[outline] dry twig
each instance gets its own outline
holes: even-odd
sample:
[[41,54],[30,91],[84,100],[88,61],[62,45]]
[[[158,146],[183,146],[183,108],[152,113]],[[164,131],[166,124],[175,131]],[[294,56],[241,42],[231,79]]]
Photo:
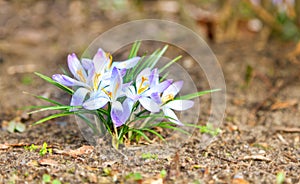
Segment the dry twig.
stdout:
[[271,160],[271,159],[262,155],[250,155],[248,156],[249,155],[245,156],[237,160],[257,160],[270,162]]

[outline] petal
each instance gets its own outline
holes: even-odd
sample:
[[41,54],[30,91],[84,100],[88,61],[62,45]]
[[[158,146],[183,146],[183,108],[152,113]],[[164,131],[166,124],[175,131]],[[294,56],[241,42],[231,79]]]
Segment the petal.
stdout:
[[157,68],[156,68],[152,70],[150,76],[149,77],[150,87],[154,87],[154,86],[158,85],[159,81],[159,77]]
[[141,86],[142,81],[142,77],[149,78],[151,71],[151,69],[149,68],[145,68],[145,69],[141,71],[138,75],[136,79],[136,86],[139,87]]
[[80,88],[76,90],[72,97],[70,105],[73,106],[78,106],[82,105],[85,98],[87,94],[88,92],[89,94],[89,90],[88,90],[84,88]]
[[111,114],[112,119],[116,127],[118,127],[126,123],[126,122],[130,116],[131,112],[134,102],[132,100],[128,99],[126,99],[121,106],[121,103],[117,101],[112,103],[112,107]]
[[95,55],[94,54],[93,61],[95,69],[95,72],[98,73],[102,73],[108,61],[107,58],[106,54],[100,47]]
[[133,58],[123,61],[119,62],[115,62],[114,65],[116,68],[121,69],[128,69],[132,68],[137,64],[140,59],[140,57],[133,57]]
[[165,107],[176,110],[180,111],[189,109],[190,108],[194,105],[194,102],[190,100],[174,100],[172,101],[171,101],[164,105]]
[[120,74],[118,69],[117,68],[113,68],[112,72],[111,85],[110,83],[111,87],[111,97],[112,101],[114,101],[121,95],[122,87],[122,78]]
[[126,68],[122,68],[124,69],[120,69],[120,73],[123,78],[126,74],[126,70],[127,72]]
[[183,85],[183,81],[179,81],[175,82],[168,87],[163,93],[162,98],[164,98],[166,96],[171,94],[172,95],[175,97],[178,93],[182,87]]
[[83,66],[85,70],[89,70],[94,67],[93,62],[91,59],[86,58],[82,58],[82,62],[81,60],[82,64],[82,66]]
[[80,62],[75,53],[73,53],[68,55],[68,65],[69,69],[73,75],[76,79],[81,81],[84,82],[85,82],[85,81],[87,77],[86,73]]
[[166,80],[155,86],[151,88],[149,88],[151,89],[147,91],[146,90],[145,95],[149,95],[148,96],[152,94],[153,93],[157,93],[155,92],[160,93],[161,93],[165,91],[172,83],[174,81],[171,79],[167,79],[169,80]]
[[155,103],[160,104],[162,103],[160,96],[161,95],[157,92],[153,93],[152,93],[150,97],[151,97],[151,98]]
[[140,97],[141,96],[136,94],[136,90],[135,90],[134,86],[128,86],[130,87],[126,88],[125,93],[126,97],[127,97],[134,101],[135,102],[140,98]]
[[107,98],[103,96],[100,96],[96,98],[89,99],[83,103],[83,107],[86,109],[91,110],[95,110],[101,108],[106,105],[109,100]]
[[125,122],[123,118],[122,120],[123,112],[123,108],[121,103],[117,101],[116,101],[112,103],[111,116],[113,122],[116,127],[118,127],[124,124]]
[[181,123],[180,121],[177,117],[176,115],[171,109],[167,108],[163,108],[163,111],[165,115],[166,116],[171,118],[168,118],[170,121],[178,125],[183,125],[182,121]]
[[155,112],[159,112],[160,110],[160,106],[151,99],[146,97],[141,97],[139,100],[139,101],[144,108],[149,111],[155,113]]
[[123,115],[123,119],[127,119],[126,120],[130,117],[129,116],[131,113],[132,108],[134,104],[134,101],[127,98],[123,103],[123,108],[124,112]]
[[64,75],[60,74],[54,74],[52,77],[52,79],[61,84],[67,86],[78,86],[89,87],[88,85],[84,83],[69,77],[69,76]]

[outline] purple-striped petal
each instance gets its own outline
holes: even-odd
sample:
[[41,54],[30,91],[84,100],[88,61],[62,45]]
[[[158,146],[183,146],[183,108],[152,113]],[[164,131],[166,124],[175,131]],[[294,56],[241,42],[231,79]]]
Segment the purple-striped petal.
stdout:
[[165,115],[166,116],[171,118],[168,118],[170,121],[178,125],[182,126],[183,124],[177,117],[176,115],[171,109],[167,108],[163,108],[163,111]]
[[121,103],[117,101],[116,101],[112,103],[111,116],[113,122],[116,127],[118,127],[124,124],[126,122],[122,119],[123,113],[123,108]]
[[100,47],[97,52],[93,58],[94,68],[95,66],[95,72],[98,73],[102,73],[105,68],[106,65],[108,61],[106,54]]
[[121,103],[117,101],[112,103],[112,107],[111,114],[112,120],[115,126],[118,127],[124,124],[125,124],[129,117],[131,113],[131,110],[133,106],[133,101],[129,99],[126,99],[121,105]]
[[78,86],[89,87],[88,85],[82,82],[76,80],[65,75],[59,74],[54,74],[52,77],[52,79],[61,84],[67,86]]
[[82,105],[84,100],[86,96],[89,92],[90,91],[84,88],[80,88],[76,90],[72,97],[70,105],[73,106],[80,106]]
[[141,97],[139,100],[139,101],[144,108],[149,111],[155,113],[160,111],[160,106],[151,99],[146,97]]
[[83,103],[83,107],[86,109],[91,110],[95,110],[101,108],[105,106],[109,100],[107,98],[103,97],[97,97],[99,98],[89,99]]
[[86,82],[86,80],[87,76],[85,71],[80,62],[75,53],[73,53],[68,55],[68,65],[69,69],[75,78],[80,81],[85,82]]
[[152,70],[150,75],[149,78],[150,88],[154,87],[154,86],[158,85],[159,81],[159,77],[157,68],[156,68]]
[[88,71],[92,68],[94,67],[93,61],[90,59],[86,58],[82,58],[81,62],[84,69]]
[[169,80],[166,80],[155,86],[151,88],[147,91],[146,90],[145,95],[149,95],[148,96],[152,94],[153,93],[161,93],[165,91],[172,83],[174,81],[171,79],[167,79]]
[[134,57],[132,58],[124,61],[118,62],[114,62],[114,66],[119,69],[128,69],[132,68],[137,64],[140,59],[140,57]]
[[111,100],[114,101],[121,95],[122,89],[122,78],[118,69],[114,67],[112,71],[111,86]]
[[160,96],[161,95],[157,92],[153,93],[150,95],[150,96],[153,101],[158,104],[161,104],[162,102]]
[[166,90],[164,90],[162,97],[162,98],[166,98],[164,97],[168,95],[173,95],[171,96],[175,97],[181,89],[183,85],[183,81],[179,81],[175,82],[169,86]]
[[171,101],[164,105],[165,107],[176,110],[181,111],[186,110],[190,108],[194,105],[194,102],[190,100],[174,100],[172,101]]
[[130,86],[126,88],[125,93],[126,97],[129,98],[135,102],[140,98],[140,97],[141,96],[136,94],[136,90],[135,90],[134,86]]

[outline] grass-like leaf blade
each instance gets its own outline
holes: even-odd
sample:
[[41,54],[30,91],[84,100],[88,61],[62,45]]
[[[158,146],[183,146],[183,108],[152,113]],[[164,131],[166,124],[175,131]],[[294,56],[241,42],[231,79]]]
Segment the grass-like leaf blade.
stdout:
[[159,68],[159,73],[163,72],[163,71],[179,60],[183,57],[181,56],[182,55],[178,56],[169,62],[163,67],[160,69]]
[[42,119],[41,119],[33,124],[33,125],[37,125],[45,122],[49,120],[54,119],[60,117],[67,116],[75,113],[73,112],[64,112],[62,113],[54,114],[46,117]]
[[75,107],[71,106],[49,106],[47,107],[41,108],[41,109],[29,112],[28,114],[31,114],[44,111],[51,110],[63,110],[68,111],[73,108]]
[[48,102],[56,105],[63,106],[63,104],[60,104],[62,103],[56,101],[42,96],[31,94],[27,92],[23,92],[23,93],[31,95],[37,98]]
[[144,128],[139,130],[146,131],[147,131],[155,135],[163,141],[165,141],[165,139],[161,136],[163,135],[161,135],[157,132],[154,130],[148,128]]
[[135,41],[131,49],[130,53],[128,57],[128,59],[135,57],[136,57],[140,47],[141,43],[141,41]]
[[55,81],[49,77],[37,72],[35,72],[36,75],[48,82],[54,85],[63,90],[72,95],[74,92],[72,89],[59,83]]
[[202,96],[206,94],[208,94],[214,92],[221,91],[221,89],[215,89],[211,90],[207,90],[194,93],[178,97],[173,100],[189,100],[197,97]]
[[148,136],[141,131],[137,129],[130,129],[129,131],[135,132],[136,133],[140,135],[145,138],[148,142],[152,142],[151,141]]

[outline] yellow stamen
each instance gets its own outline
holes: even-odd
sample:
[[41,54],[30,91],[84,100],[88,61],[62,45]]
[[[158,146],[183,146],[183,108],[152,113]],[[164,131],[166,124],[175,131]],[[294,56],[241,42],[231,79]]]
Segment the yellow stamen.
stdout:
[[109,60],[109,62],[107,66],[108,70],[111,66],[112,64],[112,55],[110,53],[106,53],[106,56]]
[[79,70],[75,73],[77,73],[79,77],[82,82],[86,82],[86,80],[83,75],[82,70]]
[[137,93],[140,94],[146,90],[147,88],[148,90],[149,85],[147,85],[143,87],[143,83],[148,80],[146,77],[142,76],[142,81],[138,89]]
[[101,75],[100,73],[96,73],[94,77],[94,81],[93,86],[95,91],[99,90],[98,89],[99,81],[99,79]]
[[111,98],[112,94],[113,93],[109,92],[103,88],[102,87],[102,91],[106,94]]
[[165,103],[170,100],[173,100],[174,99],[174,95],[173,94],[169,94],[167,95],[162,98],[162,102]]

